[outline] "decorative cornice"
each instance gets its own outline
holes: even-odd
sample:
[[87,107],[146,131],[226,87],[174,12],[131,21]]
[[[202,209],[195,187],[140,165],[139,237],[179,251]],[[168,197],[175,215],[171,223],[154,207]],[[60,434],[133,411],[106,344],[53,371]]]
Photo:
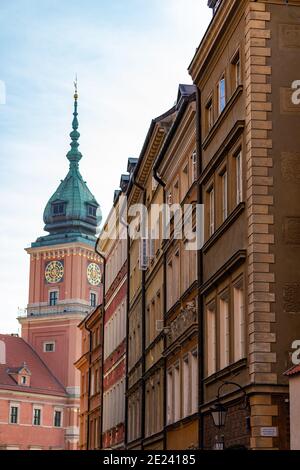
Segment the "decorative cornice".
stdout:
[[231,271],[246,260],[247,256],[247,250],[240,250],[234,254],[212,277],[204,283],[200,289],[200,294],[207,294],[208,291],[214,288],[217,283],[219,283],[222,278],[227,275],[229,271]]

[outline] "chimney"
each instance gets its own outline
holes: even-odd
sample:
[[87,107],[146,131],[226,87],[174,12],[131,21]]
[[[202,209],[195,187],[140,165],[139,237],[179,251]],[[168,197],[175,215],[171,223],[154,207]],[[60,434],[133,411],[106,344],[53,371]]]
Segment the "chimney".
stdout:
[[0,365],[5,365],[6,363],[6,347],[5,342],[1,340],[0,343]]

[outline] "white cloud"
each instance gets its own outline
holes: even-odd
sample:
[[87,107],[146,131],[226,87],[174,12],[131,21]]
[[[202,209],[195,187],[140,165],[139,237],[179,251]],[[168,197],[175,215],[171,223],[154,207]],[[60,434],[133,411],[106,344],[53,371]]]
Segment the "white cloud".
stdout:
[[[114,190],[118,187],[121,173],[126,171],[127,157],[139,155],[151,120],[171,107],[176,99],[178,83],[191,82],[187,69],[210,18],[210,12],[205,3],[198,0],[151,0],[152,17],[144,25],[127,19],[107,22],[89,12],[76,18],[75,7],[71,16],[58,15],[42,21],[35,20],[29,35],[30,9],[21,21],[27,35],[17,60],[9,59],[8,103],[6,109],[0,107],[0,122],[3,117],[7,127],[0,130],[3,149],[0,156],[2,169],[0,192],[0,221],[2,227],[0,261],[0,281],[3,290],[1,324],[1,331],[13,331],[17,329],[15,319],[17,306],[25,306],[27,298],[29,259],[23,248],[42,234],[43,225],[42,214],[47,201],[67,172],[68,163],[65,157],[68,150],[72,107],[71,87],[74,74],[78,72],[80,97],[79,110],[81,151],[84,157],[80,166],[84,178],[101,205],[105,217],[110,209]],[[142,18],[144,5],[149,8],[148,2],[140,1],[138,13]],[[57,8],[62,8],[60,1]]]

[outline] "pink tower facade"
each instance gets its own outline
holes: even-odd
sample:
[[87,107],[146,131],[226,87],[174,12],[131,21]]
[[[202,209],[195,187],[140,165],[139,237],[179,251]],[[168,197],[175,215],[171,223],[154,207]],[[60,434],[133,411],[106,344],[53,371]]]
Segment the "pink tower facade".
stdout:
[[[77,449],[79,438],[79,428],[78,424],[79,414],[80,380],[79,371],[75,368],[74,363],[81,355],[81,343],[80,330],[76,327],[91,311],[91,309],[101,301],[102,293],[101,284],[95,285],[89,282],[91,267],[95,269],[95,265],[100,267],[101,260],[95,253],[92,246],[85,245],[81,243],[72,243],[71,246],[67,244],[49,247],[30,248],[26,250],[30,255],[30,267],[29,300],[26,315],[18,318],[22,326],[22,337],[37,353],[42,360],[65,389],[67,394],[67,413],[65,413],[65,449]],[[62,268],[57,278],[50,281],[47,273],[51,265],[58,262]]]

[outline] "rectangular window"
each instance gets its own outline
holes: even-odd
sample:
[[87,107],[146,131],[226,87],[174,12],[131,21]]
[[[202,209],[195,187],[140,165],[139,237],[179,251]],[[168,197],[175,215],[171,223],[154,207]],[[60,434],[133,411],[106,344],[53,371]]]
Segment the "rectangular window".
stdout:
[[173,273],[172,288],[174,297],[173,299],[174,303],[177,302],[180,296],[180,254],[179,250],[177,250],[173,258]]
[[169,424],[173,422],[173,371],[174,370],[170,369],[167,374],[167,423]]
[[238,51],[232,60],[232,72],[233,88],[233,92],[241,83],[241,67],[240,52]]
[[216,313],[214,307],[209,307],[207,311],[207,334],[206,332],[207,339],[207,367],[208,377],[216,372]]
[[44,344],[44,352],[54,352],[55,350],[55,343],[53,342],[47,342],[45,343]]
[[188,162],[186,162],[182,170],[181,177],[181,200],[183,200],[187,193],[189,188],[189,167]]
[[190,414],[191,406],[191,399],[190,395],[191,387],[190,366],[189,359],[189,355],[187,355],[183,360],[183,409],[184,417],[188,416]]
[[220,301],[220,358],[219,356],[220,370],[228,366],[230,361],[230,335],[229,312],[229,304],[227,298],[221,298]]
[[219,82],[218,87],[218,103],[219,113],[220,115],[223,111],[226,105],[226,83],[224,75]]
[[197,154],[196,150],[195,150],[192,155],[192,183],[196,181],[197,177]]
[[57,305],[58,299],[58,291],[51,291],[49,295],[49,302],[50,306],[54,306]]
[[95,293],[90,293],[90,303],[91,307],[96,307],[96,304],[97,298]]
[[227,219],[228,215],[228,178],[227,171],[225,171],[222,175],[221,177],[222,181],[222,222],[223,222]]
[[178,204],[179,202],[179,180],[177,179],[174,184],[173,187],[173,204]]
[[215,209],[214,192],[214,188],[211,188],[210,192],[209,190],[209,235],[212,236],[215,230]]
[[198,352],[199,351],[195,350],[191,352],[191,366],[190,370],[191,376],[191,410],[192,414],[196,413],[198,410]]
[[18,420],[19,408],[16,406],[11,406],[10,411],[10,423],[13,424],[18,424]]
[[52,208],[52,212],[54,216],[65,215],[65,206],[67,206],[63,203],[55,203],[57,204],[53,204]]
[[88,205],[88,216],[91,217],[96,218],[97,208],[94,206]]
[[178,363],[174,368],[174,391],[173,389],[174,397],[174,422],[178,421],[180,419],[181,415],[181,403],[180,399],[181,397],[180,376],[180,368]]
[[54,415],[54,427],[61,427],[62,425],[62,412],[57,410],[55,410]]
[[208,102],[206,106],[206,124],[207,134],[212,129],[213,125],[213,104],[212,97]]
[[236,203],[237,205],[241,203],[243,199],[242,190],[242,155],[241,150],[240,152],[236,154],[235,158],[236,176]]
[[42,425],[41,424],[41,409],[39,408],[34,408],[33,413],[33,425],[38,426]]
[[234,356],[235,362],[245,357],[246,353],[246,326],[245,321],[244,298],[244,294],[242,281],[241,281],[235,285],[233,294],[234,298],[233,300],[234,304]]

